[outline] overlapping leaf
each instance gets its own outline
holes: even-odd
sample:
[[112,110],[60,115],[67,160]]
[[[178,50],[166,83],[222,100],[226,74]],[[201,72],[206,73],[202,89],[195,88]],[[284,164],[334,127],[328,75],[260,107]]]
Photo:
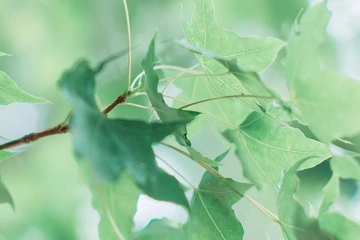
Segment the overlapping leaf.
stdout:
[[327,142],[346,136],[350,136],[360,132],[360,125],[358,119],[360,119],[360,113],[358,110],[360,107],[360,82],[353,79],[348,76],[333,72],[320,70],[320,63],[318,59],[318,47],[322,40],[330,15],[325,6],[325,1],[314,6],[301,15],[294,24],[291,34],[288,39],[286,64],[287,70],[287,81],[291,94],[303,116],[303,120],[307,123],[309,127],[320,140]]
[[15,82],[4,72],[0,70],[0,104],[2,105],[6,105],[12,103],[18,102],[37,103],[43,103],[48,102],[46,99],[32,95],[23,90],[19,88]]
[[129,239],[134,240],[157,240],[161,239],[162,240],[186,240],[186,236],[184,231],[183,230],[183,229],[173,227],[167,219],[154,219],[149,223],[147,227],[139,232],[136,233]]
[[134,217],[136,211],[137,201],[140,194],[140,191],[131,179],[127,174],[123,174],[116,183],[104,183],[99,181],[93,177],[92,170],[87,162],[83,162],[84,173],[92,193],[92,206],[98,211],[100,218],[98,229],[100,239],[119,239],[120,235],[126,238],[128,238],[134,227],[133,217]]
[[[213,4],[211,0],[195,0],[196,8],[190,24],[185,22],[183,24],[184,33],[187,40],[192,44],[208,50],[226,58],[236,59],[245,70],[253,72],[259,72],[265,69],[275,58],[279,50],[284,46],[284,42],[278,39],[272,38],[242,37],[235,33],[235,32],[224,29],[218,26],[215,20]],[[205,66],[212,72],[212,67],[217,68],[218,64],[209,62],[204,62]],[[207,60],[200,56],[200,60]]]
[[334,239],[327,233],[320,229],[319,222],[316,218],[309,218],[304,211],[302,207],[295,199],[293,195],[297,189],[298,181],[296,174],[297,169],[305,162],[309,160],[306,158],[297,162],[293,166],[289,168],[284,177],[280,190],[278,197],[278,211],[280,223],[284,234],[288,240],[323,240]]
[[[181,110],[170,108],[165,102],[161,93],[158,92],[158,88],[159,78],[156,72],[153,68],[155,65],[155,36],[150,43],[146,57],[142,60],[142,66],[144,70],[146,78],[145,79],[145,89],[150,101],[152,106],[156,111],[159,117],[163,122],[176,121],[189,121],[193,120],[195,116],[199,114],[198,112]],[[190,146],[191,142],[186,138],[187,132],[186,125],[177,130],[174,134],[177,140],[181,144]]]
[[[234,32],[219,27],[215,21],[214,11],[211,0],[195,0],[196,8],[191,23],[183,22],[184,33],[187,40],[191,44],[221,57],[223,61],[236,61],[246,72],[258,72],[264,70],[275,58],[278,51],[284,46],[284,42],[280,40],[272,38],[240,37]],[[186,102],[192,102],[206,99],[232,95],[251,94],[243,85],[236,76],[229,74],[225,74],[230,71],[223,64],[213,60],[206,54],[202,54],[197,56],[206,74],[213,75],[206,78],[202,77],[186,80],[177,81],[175,85],[182,89],[192,89],[191,92],[184,91],[177,97]],[[240,98],[224,99],[202,104],[194,108],[209,114],[209,120],[218,120],[217,123],[237,126],[253,110],[257,109],[257,105],[253,98]],[[245,73],[237,70],[233,72],[238,72],[248,79],[253,77],[254,73]],[[261,95],[261,92],[256,92],[257,95]]]
[[[334,236],[335,236],[335,239],[344,240],[355,240],[359,238],[360,234],[360,224],[353,221],[347,218],[339,213],[333,212],[329,212],[331,206],[334,202],[338,196],[340,191],[339,188],[339,175],[335,171],[330,180],[324,189],[324,198],[320,208],[319,215],[318,219],[320,228],[325,231]],[[343,158],[338,160],[344,160]],[[349,169],[350,173],[352,171]]]
[[[247,190],[252,187],[252,184],[240,183],[228,178],[223,179],[219,179],[207,171],[203,176],[198,188],[195,192],[192,200],[191,209],[191,213],[187,227],[187,239],[191,240],[224,239],[230,240],[234,239],[242,239],[244,232],[241,224],[235,215],[232,209],[232,205],[239,201]],[[220,156],[217,160],[221,160]]]
[[257,188],[261,188],[263,184],[267,183],[276,186],[281,177],[282,171],[287,169],[301,159],[308,157],[310,158],[302,168],[313,167],[331,156],[329,149],[323,144],[311,139],[307,139],[300,130],[286,126],[278,126],[278,122],[265,114],[253,112],[246,119],[237,129],[229,129],[224,132],[224,136],[232,143],[236,145],[236,154],[243,166],[243,173]]
[[104,179],[113,181],[117,179],[122,171],[126,170],[138,186],[149,196],[159,200],[171,201],[184,206],[188,206],[187,200],[179,183],[174,177],[169,175],[157,166],[151,144],[159,141],[180,128],[191,120],[174,121],[166,123],[146,123],[141,121],[117,119],[109,119],[100,112],[96,105],[94,96],[95,76],[97,72],[91,69],[86,61],[80,61],[71,69],[64,73],[59,83],[63,92],[74,105],[75,109],[70,120],[69,126],[73,137],[75,151],[79,156],[88,158],[97,177]]

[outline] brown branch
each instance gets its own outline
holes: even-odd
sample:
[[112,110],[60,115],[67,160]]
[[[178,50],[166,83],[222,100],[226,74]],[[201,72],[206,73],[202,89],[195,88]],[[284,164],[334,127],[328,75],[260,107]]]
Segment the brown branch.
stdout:
[[[69,127],[67,124],[65,125],[60,124],[56,126],[45,130],[40,132],[36,132],[28,134],[18,139],[10,141],[0,145],[0,150],[7,149],[15,147],[33,142],[37,140],[48,136],[66,133],[69,131]],[[114,109],[117,105],[126,101],[127,95],[128,94],[124,93],[119,96],[116,100],[103,110],[103,113],[106,115]]]

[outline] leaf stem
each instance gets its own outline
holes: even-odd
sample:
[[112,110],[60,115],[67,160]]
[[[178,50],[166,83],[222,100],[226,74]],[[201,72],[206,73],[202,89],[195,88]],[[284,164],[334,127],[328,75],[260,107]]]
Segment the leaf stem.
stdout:
[[[277,223],[281,223],[278,217],[254,199],[249,196],[246,194],[241,194],[238,190],[234,188],[225,181],[224,182],[225,177],[208,165],[201,161],[194,161],[197,163],[205,169],[216,177],[237,194],[242,197],[244,197],[252,203],[256,208],[262,212],[267,216],[273,221]],[[182,150],[172,145],[163,142],[159,143],[170,148],[180,153],[189,158],[190,158],[190,154],[189,154]]]
[[129,13],[128,9],[127,2],[126,0],[123,0],[123,2],[125,13],[127,29],[128,45],[128,76],[127,89],[128,91],[131,83],[131,71],[132,67],[131,63],[132,61],[131,48],[131,31],[130,24]]
[[[69,125],[67,124],[58,124],[58,125],[39,132],[34,132],[26,135],[22,137],[5,143],[0,145],[0,150],[8,149],[16,147],[21,145],[28,144],[35,141],[48,136],[67,133],[69,130]],[[129,93],[122,93],[116,100],[103,110],[103,113],[106,115],[114,109],[117,105],[126,101],[128,94]]]
[[157,158],[166,165],[180,177],[192,188],[196,190],[197,188],[188,180],[179,172],[167,162],[166,163],[165,159],[156,154],[155,153],[156,158]]
[[222,96],[211,98],[201,100],[194,102],[191,103],[183,106],[177,109],[179,109],[179,110],[195,105],[206,102],[223,99],[236,98],[255,98],[270,99],[274,99],[274,97],[270,96],[265,96],[253,95],[240,94],[236,95],[232,95]]

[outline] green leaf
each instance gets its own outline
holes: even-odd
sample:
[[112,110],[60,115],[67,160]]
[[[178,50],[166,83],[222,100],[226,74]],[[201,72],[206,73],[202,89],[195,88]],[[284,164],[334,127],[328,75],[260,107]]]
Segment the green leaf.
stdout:
[[[161,93],[158,92],[159,77],[154,69],[155,63],[155,41],[156,37],[154,37],[151,42],[149,46],[148,51],[146,56],[141,63],[145,73],[145,89],[150,101],[152,106],[156,111],[158,115],[162,122],[177,121],[189,121],[193,120],[195,116],[199,114],[198,112],[181,110],[170,108],[165,102]],[[187,131],[186,126],[184,126],[177,130],[174,134],[177,140],[181,145],[185,145],[190,146],[191,144],[190,140],[187,139]]]
[[126,238],[130,235],[134,227],[133,219],[136,211],[137,201],[140,194],[140,190],[136,186],[128,174],[123,174],[118,181],[110,184],[110,183],[99,182],[93,175],[93,171],[87,161],[82,162],[84,174],[92,193],[92,206],[96,209],[100,216],[100,220],[98,228],[100,239],[112,240],[113,239],[119,239],[119,235],[120,235]]
[[11,103],[19,102],[34,103],[44,103],[48,102],[46,99],[32,95],[19,88],[15,82],[5,73],[2,71],[0,71],[0,104],[3,105],[7,105]]
[[154,219],[148,224],[146,228],[134,234],[133,235],[130,239],[133,240],[182,240],[186,240],[186,236],[184,231],[181,229],[173,227],[167,219]]
[[3,56],[11,56],[8,54],[0,51],[0,57]]
[[360,181],[360,161],[351,157],[333,157],[330,162],[331,166],[331,169],[339,175],[339,177],[349,179],[347,178],[355,179],[359,181]]
[[339,178],[337,174],[335,173],[333,173],[332,177],[324,188],[323,190],[324,194],[324,198],[320,207],[320,211],[319,209],[320,214],[321,214],[328,211],[330,206],[333,204],[339,193]]
[[205,172],[199,186],[195,191],[192,201],[191,208],[191,213],[187,227],[187,239],[201,240],[214,239],[237,239],[235,240],[241,239],[244,233],[242,225],[236,217],[231,207],[242,198],[245,192],[252,187],[252,184],[244,183],[240,183],[228,178],[223,179],[219,179],[208,172]]
[[146,123],[141,121],[118,119],[109,119],[100,112],[96,105],[94,96],[95,76],[97,72],[91,69],[86,61],[81,61],[68,71],[64,73],[59,83],[61,89],[75,107],[69,123],[70,131],[73,135],[74,147],[75,151],[78,156],[88,158],[96,176],[106,180],[114,181],[119,177],[120,173],[126,170],[135,182],[146,194],[155,199],[169,201],[188,207],[188,203],[183,190],[176,179],[159,168],[156,163],[154,154],[151,146],[154,142],[158,142],[170,134],[182,127],[190,121],[175,121],[164,123]]
[[[236,33],[225,29],[218,26],[215,20],[213,4],[211,0],[195,0],[196,8],[192,18],[191,24],[187,23],[183,21],[183,28],[186,39],[192,44],[220,55],[225,58],[236,59],[245,70],[253,72],[259,72],[263,70],[274,61],[278,52],[285,44],[283,41],[275,38],[241,37]],[[204,63],[206,67],[210,70],[218,64],[211,62],[203,62],[206,58],[200,57],[200,61]]]
[[[195,161],[200,161],[210,166],[219,166],[222,164],[218,162],[220,161],[213,160],[207,157],[205,157],[199,152],[194,149],[194,148],[187,146],[187,149],[190,155],[190,158],[194,160]],[[221,160],[225,157],[228,152],[227,150],[226,152],[220,155]]]
[[304,211],[302,207],[296,200],[293,195],[297,189],[298,185],[298,179],[296,175],[296,172],[300,166],[306,161],[308,161],[308,157],[298,161],[293,166],[289,168],[285,175],[279,192],[277,205],[280,223],[281,226],[286,239],[291,240],[324,240],[333,239],[326,233],[320,229],[318,220],[314,218],[309,218]]
[[[206,99],[232,95],[249,95],[254,93],[249,91],[237,77],[244,77],[252,84],[262,83],[258,81],[257,75],[252,72],[258,72],[264,70],[275,58],[278,51],[284,46],[284,42],[280,40],[272,38],[264,38],[264,39],[253,37],[243,38],[239,37],[236,33],[219,27],[214,20],[214,12],[211,0],[195,0],[196,8],[192,18],[192,24],[183,22],[184,35],[189,43],[187,47],[190,51],[192,46],[196,46],[198,53],[203,54],[197,56],[205,72],[209,76],[205,78],[200,77],[192,79],[177,81],[176,84],[180,89],[191,89],[191,91],[184,91],[177,97],[185,102],[189,103]],[[241,123],[250,112],[254,110],[258,110],[257,101],[253,98],[240,97],[229,99],[223,99],[202,104],[192,108],[208,114],[209,121],[215,120],[217,125],[221,127],[225,124],[228,126],[236,126]],[[235,76],[229,73],[229,70],[223,65],[224,61],[236,62],[240,70],[231,69],[232,73],[239,73]],[[261,95],[261,91],[255,94]]]
[[11,208],[15,209],[15,206],[11,195],[10,194],[10,193],[4,184],[1,178],[1,175],[0,177],[0,204],[3,203],[8,203],[13,207]]
[[252,112],[246,119],[237,129],[228,129],[223,134],[228,141],[235,144],[236,148],[236,154],[242,164],[244,176],[254,183],[257,188],[261,188],[263,184],[267,183],[277,187],[283,170],[287,170],[291,166],[300,160],[306,157],[312,157],[302,168],[307,168],[315,166],[331,156],[330,152],[327,147],[323,144],[314,140],[306,138],[302,132],[296,128],[292,128],[286,125],[279,126],[277,121],[266,115],[256,112]]
[[319,221],[320,227],[328,232],[334,236],[335,237],[330,239],[344,240],[358,240],[360,235],[360,224],[350,220],[338,213],[325,213],[319,216]]
[[16,154],[17,153],[7,151],[5,150],[0,150],[0,162],[6,159],[7,158],[8,158]]
[[302,114],[304,120],[315,135],[322,141],[326,142],[347,136],[351,136],[360,132],[360,124],[358,124],[360,103],[360,82],[353,79],[348,76],[333,72],[327,71],[321,71],[320,62],[317,56],[318,47],[322,40],[330,15],[325,6],[326,2],[323,2],[314,6],[302,14],[297,20],[294,25],[288,40],[286,65],[287,69],[287,81],[292,97],[295,101],[298,108]]

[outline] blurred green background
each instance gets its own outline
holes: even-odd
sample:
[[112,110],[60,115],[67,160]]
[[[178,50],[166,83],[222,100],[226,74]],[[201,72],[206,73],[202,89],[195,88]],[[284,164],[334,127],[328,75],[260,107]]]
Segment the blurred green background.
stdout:
[[[57,87],[57,82],[62,72],[80,58],[86,58],[94,65],[106,57],[127,47],[126,23],[122,1],[78,0],[0,0],[0,50],[13,56],[0,58],[0,69],[6,72],[21,87],[31,93],[48,99],[53,103],[41,105],[15,104],[0,107],[0,135],[5,138],[12,139],[34,131],[38,131],[58,124],[64,120],[71,108],[63,99]],[[90,204],[90,193],[84,184],[76,162],[72,153],[71,136],[67,134],[48,137],[28,146],[22,147],[23,152],[5,161],[0,164],[0,173],[15,201],[15,212],[7,204],[0,205],[0,239],[45,240],[98,239],[96,226],[99,219]],[[237,31],[240,35],[273,36],[286,40],[292,23],[300,9],[309,5],[307,0],[252,0],[214,0],[217,19],[220,26]],[[132,31],[132,43],[137,46],[133,51],[133,62],[132,77],[136,76],[141,70],[140,63],[154,34],[158,32],[158,43],[164,40],[183,37],[181,25],[181,15],[189,21],[195,5],[191,0],[129,0],[128,4]],[[352,63],[357,59],[356,54],[360,49],[355,47],[359,36],[358,26],[353,23],[334,21],[328,30],[332,37],[325,46],[327,59],[324,64],[344,70],[358,77],[360,70]],[[242,201],[235,208],[239,217],[243,222],[246,234],[244,239],[278,239],[281,233],[277,226],[246,202]],[[111,64],[98,80],[98,94],[102,105],[110,104],[123,90],[127,72],[127,59],[124,57]],[[158,53],[164,63],[188,67],[194,60],[192,55],[179,48],[168,45],[159,45]],[[274,65],[263,73],[266,82],[286,93],[282,66],[278,60]],[[225,175],[242,180],[240,164],[234,157],[230,157],[223,170]],[[259,193],[252,189],[251,194],[271,209],[275,209],[275,202],[271,197],[274,189],[266,189]],[[329,2],[329,7],[335,11],[334,19],[349,12],[354,1],[349,1],[341,7],[337,5],[340,1]],[[210,131],[200,130],[196,141],[200,142],[206,139],[206,146],[199,150],[208,151],[207,146],[211,145],[209,134],[216,135]],[[128,112],[129,108],[119,107],[110,116],[126,116],[136,118],[140,116],[138,112]],[[140,215],[136,218],[140,227],[144,225],[148,217]],[[194,181],[202,175],[198,168],[194,174]],[[145,210],[148,205],[138,207],[145,214],[152,215]],[[175,211],[173,216],[185,214]],[[341,23],[349,28],[341,28]]]

